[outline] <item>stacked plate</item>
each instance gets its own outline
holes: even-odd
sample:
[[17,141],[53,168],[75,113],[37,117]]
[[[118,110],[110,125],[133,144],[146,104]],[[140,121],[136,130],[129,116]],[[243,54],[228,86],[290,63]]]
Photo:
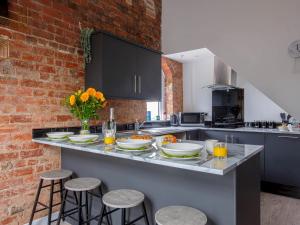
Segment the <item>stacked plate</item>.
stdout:
[[153,141],[151,140],[146,140],[125,138],[121,138],[116,141],[117,147],[116,145],[116,150],[123,151],[135,152],[148,151],[152,150],[152,145]]
[[54,141],[65,141],[69,139],[67,138],[75,133],[73,132],[50,132],[45,135],[47,135],[49,140]]
[[85,145],[94,144],[98,142],[99,142],[99,135],[92,134],[89,134],[85,135],[75,135],[69,136],[69,142],[73,144],[80,145]]
[[203,146],[198,144],[190,143],[171,143],[169,144],[163,145],[160,147],[161,151],[160,152],[160,156],[167,159],[184,160],[199,159],[201,154],[201,150],[203,149]]

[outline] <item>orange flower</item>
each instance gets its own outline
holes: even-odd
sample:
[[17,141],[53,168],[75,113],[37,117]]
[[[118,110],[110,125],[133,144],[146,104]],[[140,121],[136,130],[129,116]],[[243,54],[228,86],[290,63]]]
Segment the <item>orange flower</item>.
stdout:
[[88,101],[89,97],[89,94],[86,92],[84,92],[80,97],[81,101],[84,102]]
[[91,96],[95,96],[96,94],[96,90],[93,88],[88,88],[86,92]]
[[103,93],[98,91],[99,92],[96,92],[95,96],[97,100],[101,100],[99,99],[103,98]]
[[74,95],[71,95],[69,99],[70,104],[72,107],[75,103],[76,99]]

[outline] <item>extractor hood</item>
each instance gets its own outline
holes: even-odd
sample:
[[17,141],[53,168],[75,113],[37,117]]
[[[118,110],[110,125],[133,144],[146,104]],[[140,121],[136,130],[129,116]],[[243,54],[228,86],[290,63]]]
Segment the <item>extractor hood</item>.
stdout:
[[231,68],[231,67],[227,65],[217,57],[215,55],[214,60],[214,65],[213,80],[212,84],[205,86],[206,88],[217,89],[233,89],[238,87],[236,87],[237,79],[237,75],[236,71]]

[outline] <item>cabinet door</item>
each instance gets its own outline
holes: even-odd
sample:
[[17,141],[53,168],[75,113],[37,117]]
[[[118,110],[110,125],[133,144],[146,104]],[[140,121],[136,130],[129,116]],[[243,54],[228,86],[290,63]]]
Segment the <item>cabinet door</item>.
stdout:
[[300,136],[296,135],[278,134],[266,134],[265,160],[266,176],[266,181],[279,184],[295,186],[300,188]]
[[161,100],[162,85],[162,81],[161,79],[162,75],[161,68],[161,54],[148,50],[143,48],[137,47],[136,57],[137,57],[136,71],[138,83],[137,98],[141,99],[157,101]]
[[135,73],[136,57],[135,59],[136,50],[136,46],[130,44],[121,40],[103,34],[103,91],[107,97],[112,98],[134,98],[137,91],[137,77]]
[[196,131],[187,131],[186,134],[186,139],[189,140],[199,140],[199,133],[196,129]]
[[[216,139],[222,142],[226,141],[225,140],[225,136],[228,135],[230,138],[231,134],[233,137],[234,143],[243,144],[262,145],[266,144],[264,142],[264,134],[262,133],[239,132],[222,131],[206,130],[205,130],[201,130],[199,135],[199,139],[203,141],[207,140],[208,139]],[[265,181],[265,156],[264,149],[260,155],[261,173],[261,179]]]

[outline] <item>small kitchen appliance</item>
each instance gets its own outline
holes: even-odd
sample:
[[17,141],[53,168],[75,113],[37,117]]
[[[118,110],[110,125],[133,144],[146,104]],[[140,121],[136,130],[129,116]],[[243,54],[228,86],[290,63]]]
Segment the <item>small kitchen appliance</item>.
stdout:
[[205,126],[205,118],[207,115],[207,113],[203,112],[180,112],[179,115],[179,125],[182,126]]

